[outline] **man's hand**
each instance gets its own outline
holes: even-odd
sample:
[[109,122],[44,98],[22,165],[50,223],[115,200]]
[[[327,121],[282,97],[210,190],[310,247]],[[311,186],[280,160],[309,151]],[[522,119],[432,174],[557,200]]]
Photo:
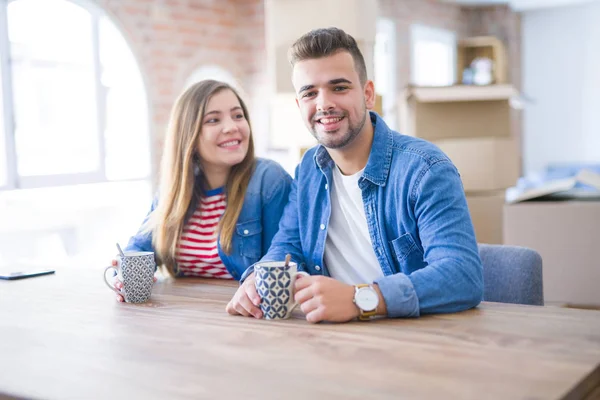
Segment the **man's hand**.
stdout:
[[234,315],[252,316],[259,319],[263,317],[263,315],[260,306],[261,299],[256,290],[255,285],[255,276],[253,272],[246,279],[242,285],[238,289],[231,301],[226,305],[226,310],[229,314]]
[[300,306],[308,322],[315,323],[322,321],[339,322],[344,322],[352,320],[360,315],[360,311],[353,301],[355,290],[354,286],[343,283],[330,277],[318,276],[298,276],[295,285],[295,300]]

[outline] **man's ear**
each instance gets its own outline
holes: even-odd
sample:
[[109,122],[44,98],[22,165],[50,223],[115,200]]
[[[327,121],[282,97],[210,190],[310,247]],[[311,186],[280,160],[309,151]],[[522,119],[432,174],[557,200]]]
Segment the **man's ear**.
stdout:
[[296,96],[295,101],[298,108],[299,108],[299,102],[297,97]]
[[364,92],[366,107],[369,111],[373,109],[375,105],[375,101],[376,93],[375,94],[374,84],[372,80],[368,80],[365,84],[364,88]]

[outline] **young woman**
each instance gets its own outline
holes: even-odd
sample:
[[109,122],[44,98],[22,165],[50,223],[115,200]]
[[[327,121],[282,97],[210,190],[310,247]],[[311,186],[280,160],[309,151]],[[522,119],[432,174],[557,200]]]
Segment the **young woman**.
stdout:
[[[292,179],[279,164],[270,160],[256,158],[247,107],[236,91],[226,83],[206,79],[192,86],[179,97],[172,111],[161,168],[160,190],[145,221],[138,233],[130,239],[125,251],[154,251],[159,264],[173,277],[189,276],[238,280],[247,267],[256,262],[266,253],[277,230],[280,218],[287,202]],[[116,286],[120,288],[122,283],[116,281]]]

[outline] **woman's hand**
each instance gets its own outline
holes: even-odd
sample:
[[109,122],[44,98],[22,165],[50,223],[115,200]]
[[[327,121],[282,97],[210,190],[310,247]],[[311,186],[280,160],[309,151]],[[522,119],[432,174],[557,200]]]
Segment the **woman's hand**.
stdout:
[[[122,291],[123,287],[123,283],[116,277],[113,284],[114,288],[120,291]],[[116,293],[116,298],[118,302],[124,302],[125,300],[123,295]],[[111,265],[116,268],[118,268],[118,261],[113,259]],[[157,281],[157,277],[155,276],[154,275],[153,280],[155,282]]]
[[243,284],[239,287],[231,301],[230,301],[226,307],[226,311],[231,315],[251,316],[255,318],[262,318],[263,316],[260,306],[261,299],[256,290],[255,285],[255,278],[254,272],[247,277]]

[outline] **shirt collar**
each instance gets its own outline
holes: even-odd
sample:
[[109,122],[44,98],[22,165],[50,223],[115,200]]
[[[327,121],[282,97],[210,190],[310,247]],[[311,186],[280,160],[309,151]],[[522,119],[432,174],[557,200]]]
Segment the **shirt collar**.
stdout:
[[[377,113],[370,111],[369,114],[371,122],[374,127],[374,136],[369,157],[361,179],[363,178],[379,186],[385,186],[391,164],[393,137],[393,133],[383,120]],[[324,146],[319,145],[315,152],[314,159],[317,166],[322,170],[325,168],[330,168],[333,161]]]

